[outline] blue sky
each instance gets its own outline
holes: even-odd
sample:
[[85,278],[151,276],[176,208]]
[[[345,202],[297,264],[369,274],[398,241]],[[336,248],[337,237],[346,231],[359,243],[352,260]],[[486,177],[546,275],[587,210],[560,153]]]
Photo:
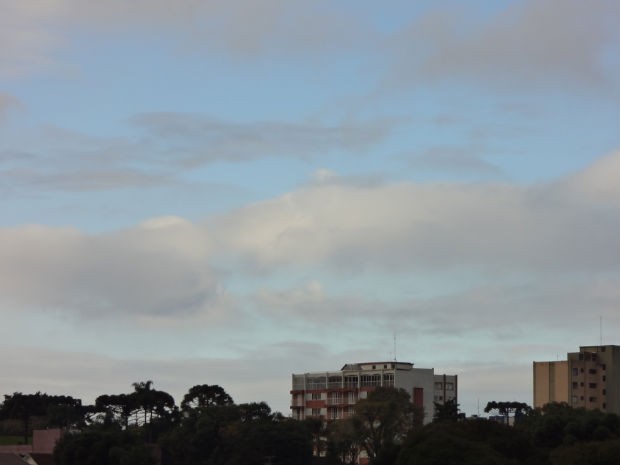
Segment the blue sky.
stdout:
[[599,322],[602,317],[604,343],[620,343],[620,99],[620,8],[616,1],[399,2],[331,2],[147,0],[88,3],[76,0],[0,1],[0,350],[0,385],[4,391],[68,393],[92,402],[98,394],[128,391],[133,381],[149,379],[178,398],[194,384],[220,384],[239,402],[265,400],[275,409],[288,413],[290,373],[337,369],[349,362],[389,359],[396,358],[460,376],[460,404],[469,415],[490,400],[531,401],[531,361],[553,359],[600,340]]

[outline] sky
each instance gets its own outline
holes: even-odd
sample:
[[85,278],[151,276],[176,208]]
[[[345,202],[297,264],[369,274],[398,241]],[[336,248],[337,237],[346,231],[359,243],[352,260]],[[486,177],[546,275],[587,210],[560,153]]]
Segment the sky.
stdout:
[[532,361],[559,360],[582,345],[620,344],[620,3],[614,0],[416,1],[150,0],[91,2],[80,0],[0,1],[0,394],[42,392],[71,395],[90,404],[100,394],[130,392],[132,382],[149,380],[178,400],[195,384],[220,384],[237,402],[266,401],[275,410],[289,415],[291,373],[338,370],[346,363],[397,359],[458,376],[461,411],[476,415],[490,400],[532,402]]

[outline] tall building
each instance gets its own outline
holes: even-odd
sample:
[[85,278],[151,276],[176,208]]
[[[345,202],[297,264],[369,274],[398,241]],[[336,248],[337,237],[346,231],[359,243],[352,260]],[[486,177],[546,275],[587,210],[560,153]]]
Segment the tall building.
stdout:
[[369,392],[379,386],[401,388],[407,391],[411,397],[414,406],[423,408],[425,413],[424,422],[428,423],[432,420],[434,412],[434,402],[443,403],[452,400],[457,402],[458,380],[456,375],[435,375],[433,368],[414,368],[413,363],[391,361],[345,364],[340,371],[292,374],[291,405],[292,418],[299,420],[310,417],[317,417],[328,421],[349,418],[354,412],[354,405],[358,400],[366,398]]
[[567,353],[567,360],[551,362],[533,362],[533,385],[534,407],[540,407],[550,402],[565,402],[576,408],[596,409],[620,415],[620,345],[605,345],[603,346],[581,346],[578,352]]
[[553,402],[568,402],[568,361],[564,360],[565,361],[533,362],[534,403],[534,407],[541,407],[546,404]]

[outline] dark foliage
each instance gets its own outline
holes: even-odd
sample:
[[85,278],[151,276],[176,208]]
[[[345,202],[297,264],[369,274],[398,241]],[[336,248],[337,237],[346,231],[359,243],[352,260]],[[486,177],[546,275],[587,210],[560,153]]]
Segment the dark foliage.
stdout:
[[97,429],[76,434],[67,434],[63,436],[57,445],[54,452],[54,459],[57,464],[64,465],[154,465],[156,460],[153,454],[153,448],[148,446],[139,432],[135,431],[109,431]]

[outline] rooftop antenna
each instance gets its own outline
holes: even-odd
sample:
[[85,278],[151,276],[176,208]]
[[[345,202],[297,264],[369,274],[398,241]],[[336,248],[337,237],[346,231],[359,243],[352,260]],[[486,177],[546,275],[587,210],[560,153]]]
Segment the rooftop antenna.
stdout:
[[393,339],[394,352],[393,350],[394,356],[394,362],[398,361],[397,360],[396,347],[396,333],[394,330]]

